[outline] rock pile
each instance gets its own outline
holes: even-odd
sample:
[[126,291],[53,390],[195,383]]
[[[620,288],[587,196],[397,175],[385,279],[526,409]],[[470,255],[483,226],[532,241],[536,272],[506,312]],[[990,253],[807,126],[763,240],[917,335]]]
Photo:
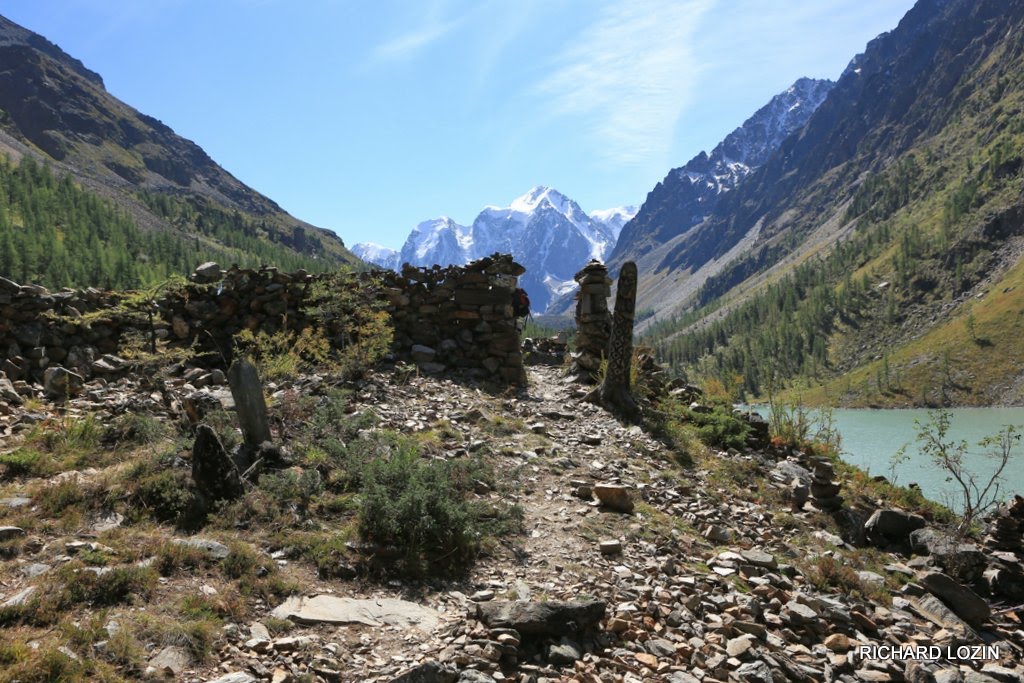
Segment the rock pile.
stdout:
[[607,299],[610,295],[611,282],[606,266],[598,261],[592,260],[574,276],[580,288],[576,296],[577,304],[575,314],[577,333],[576,347],[577,351],[574,357],[574,372],[583,377],[593,377],[602,361],[606,356],[611,333],[611,315],[607,306]]
[[536,365],[540,364],[560,366],[564,363],[567,347],[567,343],[561,337],[555,337],[536,339],[524,338],[522,344],[523,360],[526,365]]
[[819,510],[828,511],[834,511],[842,507],[843,499],[839,494],[840,484],[835,479],[834,467],[830,461],[824,458],[817,458],[812,461],[813,471],[813,479],[810,485],[810,493],[813,503]]
[[1000,507],[994,515],[989,526],[988,532],[983,541],[985,546],[994,550],[1007,551],[1018,553],[1024,552],[1024,497],[1015,496],[1013,500]]

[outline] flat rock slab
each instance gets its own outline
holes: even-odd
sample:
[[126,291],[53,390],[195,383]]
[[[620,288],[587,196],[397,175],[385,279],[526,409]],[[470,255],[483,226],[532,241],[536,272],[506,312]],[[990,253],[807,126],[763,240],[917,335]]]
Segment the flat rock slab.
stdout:
[[528,602],[497,601],[477,604],[477,618],[490,628],[505,627],[514,629],[524,634],[560,636],[571,630],[584,631],[596,625],[605,616],[606,602],[596,601],[562,601]]
[[12,508],[16,508],[26,506],[31,504],[31,499],[23,497],[9,497],[7,498],[0,498],[0,505]]
[[211,539],[193,538],[189,539],[174,539],[172,542],[176,545],[184,546],[200,550],[212,559],[223,559],[227,557],[230,552],[227,546]]
[[439,613],[432,608],[399,599],[362,599],[344,598],[326,595],[320,595],[311,597],[292,597],[271,612],[274,618],[287,619],[303,623],[319,623],[342,624],[356,623],[371,626],[382,626],[386,625],[418,628],[425,631],[434,630],[439,620]]
[[777,562],[774,556],[766,552],[756,549],[750,549],[748,550],[741,550],[740,554],[743,559],[753,565],[771,569],[777,568]]
[[593,492],[603,506],[619,512],[630,513],[634,510],[634,505],[630,488],[619,484],[610,484],[598,483],[593,488]]
[[175,676],[180,676],[184,670],[190,666],[192,662],[191,656],[187,650],[181,647],[175,646],[168,646],[163,649],[149,661],[149,665],[161,673],[169,673]]
[[972,633],[972,629],[941,601],[932,595],[926,594],[917,598],[910,598],[910,603],[920,615],[939,626],[955,632],[962,636]]
[[219,677],[215,679],[211,679],[206,683],[257,683],[258,679],[251,675],[245,672],[232,672]]
[[14,526],[0,526],[0,541],[5,541],[24,536],[26,532],[21,528]]
[[990,617],[991,611],[989,604],[971,589],[957,582],[947,575],[940,572],[927,572],[919,576],[919,581],[926,589],[945,603],[955,613],[965,621],[973,625],[978,626]]

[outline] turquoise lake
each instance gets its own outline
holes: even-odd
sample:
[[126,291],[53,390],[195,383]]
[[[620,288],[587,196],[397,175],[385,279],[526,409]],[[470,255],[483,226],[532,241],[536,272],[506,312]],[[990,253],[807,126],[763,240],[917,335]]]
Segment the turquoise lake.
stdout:
[[[843,459],[866,470],[872,475],[882,475],[892,479],[892,458],[902,445],[907,444],[908,460],[895,468],[896,483],[902,485],[917,483],[928,498],[941,502],[956,490],[955,485],[945,481],[946,474],[916,448],[915,420],[928,423],[928,409],[891,410],[835,409],[831,415],[842,437]],[[976,445],[978,441],[997,432],[1005,425],[1018,426],[1018,433],[1024,433],[1024,408],[963,408],[950,410],[952,420],[947,439],[966,440],[970,446],[969,463],[972,470],[986,482],[993,471],[993,464],[981,454],[985,451]],[[1014,455],[1003,473],[1001,498],[1005,499],[1015,493],[1024,495],[1024,439],[1016,444]],[[954,503],[953,507],[959,509],[961,505]]]

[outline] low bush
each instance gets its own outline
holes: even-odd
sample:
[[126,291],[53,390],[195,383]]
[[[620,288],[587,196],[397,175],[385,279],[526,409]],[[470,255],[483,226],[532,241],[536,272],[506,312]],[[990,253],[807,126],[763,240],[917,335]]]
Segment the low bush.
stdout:
[[5,479],[24,476],[40,477],[55,474],[59,469],[51,455],[30,447],[21,447],[9,453],[0,454],[0,468]]
[[168,430],[166,424],[151,416],[132,413],[128,413],[118,417],[113,423],[107,426],[103,435],[103,441],[108,444],[113,445],[125,444],[142,445],[157,443],[167,435]]
[[686,418],[695,425],[698,437],[705,443],[710,446],[722,449],[734,448],[741,449],[746,446],[746,439],[750,431],[749,425],[733,415],[731,409],[723,406],[715,406],[711,412],[700,412],[686,409]]
[[170,523],[186,530],[195,530],[204,522],[204,513],[188,469],[177,465],[175,453],[168,453],[141,460],[127,472],[121,483],[123,495],[128,501],[127,515],[134,520],[146,517],[159,522]]
[[514,511],[485,508],[469,500],[475,482],[492,478],[476,461],[427,459],[421,457],[414,441],[395,434],[381,433],[381,439],[369,447],[358,449],[349,462],[353,466],[363,458],[358,484],[359,494],[358,530],[364,540],[378,546],[395,549],[401,553],[399,570],[411,574],[464,567],[480,550],[482,537],[515,520]]
[[155,569],[133,565],[95,571],[72,565],[67,565],[61,569],[61,578],[64,584],[63,591],[60,601],[71,605],[82,604],[92,607],[104,607],[131,602],[137,599],[147,600],[158,580]]

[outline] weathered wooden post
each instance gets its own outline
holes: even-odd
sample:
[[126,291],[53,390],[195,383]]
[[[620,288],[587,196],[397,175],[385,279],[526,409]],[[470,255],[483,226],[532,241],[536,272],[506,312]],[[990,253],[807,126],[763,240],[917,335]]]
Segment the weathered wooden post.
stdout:
[[604,380],[599,390],[599,402],[612,409],[620,411],[630,418],[635,420],[639,415],[639,409],[630,392],[633,345],[633,333],[637,284],[637,270],[635,262],[629,261],[621,266],[617,287],[617,292],[609,345],[607,369]]

